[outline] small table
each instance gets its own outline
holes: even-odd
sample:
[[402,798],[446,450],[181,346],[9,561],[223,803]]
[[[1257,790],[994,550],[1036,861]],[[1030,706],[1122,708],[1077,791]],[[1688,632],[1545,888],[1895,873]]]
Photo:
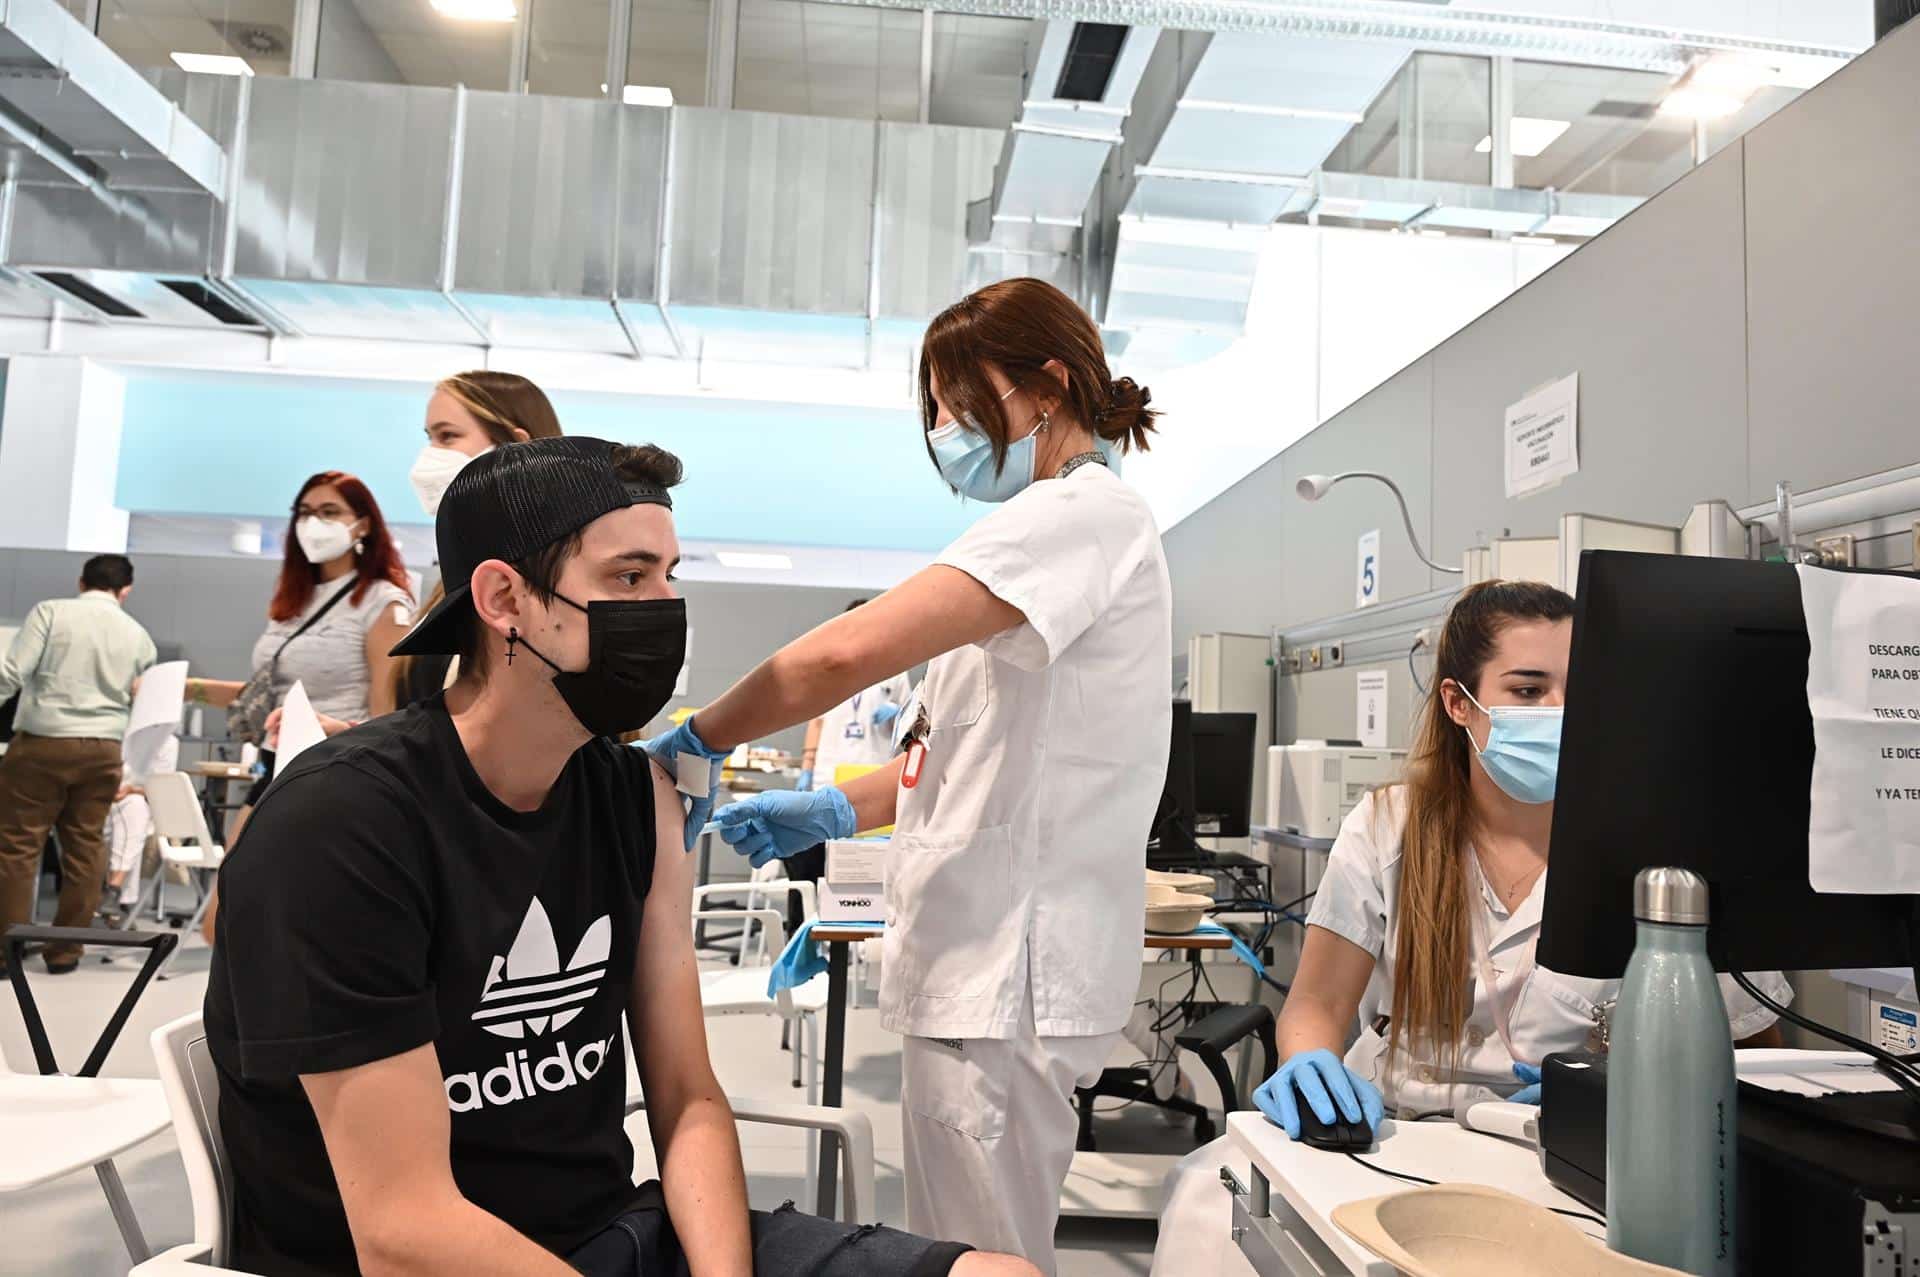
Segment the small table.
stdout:
[[1272,845],[1308,852],[1329,853],[1332,849],[1336,840],[1306,836],[1292,830],[1256,825],[1250,828],[1251,835],[1254,839]]
[[[1314,1149],[1291,1140],[1260,1113],[1247,1111],[1228,1115],[1228,1137],[1236,1151],[1252,1161],[1252,1183],[1246,1195],[1234,1197],[1232,1228],[1237,1245],[1260,1277],[1317,1277],[1334,1272],[1372,1277],[1394,1277],[1396,1268],[1342,1233],[1330,1218],[1339,1205],[1413,1188],[1339,1153]],[[1441,1182],[1488,1184],[1544,1206],[1592,1214],[1583,1204],[1552,1187],[1541,1170],[1538,1151],[1530,1146],[1462,1128],[1450,1121],[1409,1122],[1383,1121],[1375,1148],[1359,1156],[1376,1166]],[[1604,1241],[1604,1229],[1587,1220],[1563,1216],[1576,1228]]]
[[[821,1101],[825,1107],[842,1107],[846,1018],[848,997],[850,944],[884,936],[884,927],[815,924],[811,934],[813,941],[827,948],[829,981]],[[816,1213],[829,1219],[836,1216],[838,1138],[833,1132],[822,1132],[820,1137]],[[1144,933],[1143,948],[1194,953],[1232,948],[1232,939],[1221,935],[1163,935]]]
[[248,783],[254,778],[251,769],[240,763],[209,759],[193,763],[182,769],[188,774],[203,779],[202,806],[209,830],[220,843],[225,841],[225,832],[223,814],[230,809],[230,786],[235,783]]

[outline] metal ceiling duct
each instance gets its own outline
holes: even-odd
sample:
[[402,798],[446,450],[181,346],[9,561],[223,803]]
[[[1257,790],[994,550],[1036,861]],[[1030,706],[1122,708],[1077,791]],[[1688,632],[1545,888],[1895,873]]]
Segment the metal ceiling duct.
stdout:
[[[1310,40],[1287,37],[1169,32],[1159,42],[1126,126],[1127,144],[1114,179],[1118,212],[1112,273],[1103,320],[1111,329],[1168,329],[1207,336],[1217,348],[1241,334],[1264,234],[1412,53],[1412,47],[1377,41]],[[1192,355],[1195,339],[1187,338],[1180,349]]]
[[233,87],[231,103],[187,97],[202,117],[224,127],[231,158],[224,197],[157,191],[108,207],[77,186],[18,186],[4,262],[20,279],[103,320],[265,326],[286,334],[859,366],[911,344],[903,335],[966,287],[965,208],[990,188],[999,131],[682,108],[667,110],[593,100],[333,81],[207,77]]
[[1321,172],[1309,184],[1295,191],[1285,211],[1408,227],[1577,236],[1597,234],[1644,202],[1640,197],[1524,189],[1503,189],[1471,184]]
[[0,139],[19,181],[76,186],[113,205],[121,202],[127,192],[215,192],[221,188],[224,159],[220,146],[152,85],[76,21],[57,0],[0,0],[0,63],[7,71],[0,79]]
[[[1687,69],[1698,54],[1725,51],[1753,52],[1838,65],[1858,51],[1817,45],[1751,39],[1609,21],[1449,8],[1450,0],[962,0],[941,0],[940,11],[961,14],[1172,29],[1198,33],[1227,33],[1383,43],[1457,54],[1500,56],[1676,74]],[[857,6],[921,10],[925,0],[824,0]]]
[[969,237],[973,242],[968,287],[1015,275],[1036,275],[1085,298],[1080,273],[1079,236],[1089,203],[1114,147],[1122,140],[1121,127],[1159,36],[1157,28],[1086,30],[1086,24],[1059,22],[1047,24],[1038,41],[1030,45],[1027,101],[1005,138],[995,170],[992,196],[969,209]]

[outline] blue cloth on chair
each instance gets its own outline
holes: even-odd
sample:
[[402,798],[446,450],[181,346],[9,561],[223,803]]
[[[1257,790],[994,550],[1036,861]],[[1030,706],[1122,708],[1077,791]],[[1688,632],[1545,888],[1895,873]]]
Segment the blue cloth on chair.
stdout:
[[1250,947],[1241,939],[1224,926],[1216,922],[1206,921],[1195,928],[1192,934],[1199,935],[1226,936],[1232,940],[1232,950],[1239,959],[1253,970],[1257,976],[1264,978],[1266,973],[1263,963]]
[[[768,987],[768,997],[776,996],[780,991],[794,989],[829,970],[826,956],[812,939],[812,932],[819,919],[808,919],[794,934],[771,969]],[[877,937],[883,928],[881,923],[834,923],[829,925],[835,928],[845,927],[871,929]]]

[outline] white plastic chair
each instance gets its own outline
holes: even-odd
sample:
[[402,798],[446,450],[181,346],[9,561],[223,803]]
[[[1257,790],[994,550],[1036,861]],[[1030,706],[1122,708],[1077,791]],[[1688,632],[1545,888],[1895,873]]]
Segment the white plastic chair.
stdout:
[[[207,1046],[202,1016],[195,1012],[160,1027],[150,1036],[167,1107],[170,1111],[187,1174],[194,1214],[194,1239],[135,1266],[128,1277],[206,1277],[239,1272],[221,1266],[226,1259],[232,1197],[231,1168],[225,1157],[219,1120],[218,1079]],[[872,1125],[866,1115],[833,1109],[729,1100],[737,1121],[834,1131],[841,1139],[844,1223],[875,1222],[877,1215]],[[644,1100],[630,1095],[626,1107],[628,1114],[644,1111]]]
[[[40,1074],[15,1073],[0,1057],[0,1193],[29,1189],[92,1166],[131,1257],[138,1264],[151,1254],[112,1158],[167,1129],[169,1117],[161,1082],[137,1078],[103,1078],[96,1076],[140,994],[178,941],[172,934],[130,935],[122,931],[16,926],[8,932],[11,978]],[[49,940],[149,949],[148,960],[76,1075],[60,1073],[23,969],[24,943]]]
[[[225,856],[224,848],[215,842],[206,824],[205,815],[190,777],[180,771],[150,775],[144,786],[162,862],[141,899],[128,914],[129,926],[151,896],[156,922],[161,918],[167,865],[183,867],[195,881],[199,899],[185,932],[197,931],[211,899],[211,881]],[[155,978],[165,979],[172,955]]]
[[[818,1104],[821,1051],[820,1016],[827,1004],[827,979],[819,976],[794,989],[768,994],[773,958],[758,964],[748,962],[751,930],[760,931],[759,951],[777,954],[785,949],[787,938],[785,913],[773,908],[702,907],[713,896],[741,895],[743,884],[714,884],[693,889],[694,918],[707,922],[735,920],[746,924],[741,938],[739,964],[732,967],[700,971],[702,1007],[706,1017],[765,1016],[782,1021],[793,1048],[793,1086],[804,1088],[807,1105]],[[811,1201],[817,1182],[817,1150],[810,1138],[805,1191]],[[756,890],[779,888],[800,892],[803,902],[811,897],[812,883],[754,883]],[[778,936],[777,947],[769,943]]]

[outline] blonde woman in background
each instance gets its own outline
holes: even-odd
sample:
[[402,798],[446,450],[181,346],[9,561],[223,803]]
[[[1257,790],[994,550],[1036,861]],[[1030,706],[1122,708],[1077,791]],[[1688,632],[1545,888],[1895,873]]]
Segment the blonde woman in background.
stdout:
[[[533,381],[512,373],[482,370],[458,373],[439,382],[427,404],[425,430],[427,440],[408,475],[426,515],[434,517],[448,485],[467,461],[505,444],[558,436],[563,433],[551,401]],[[396,657],[393,670],[394,703],[400,708],[435,695],[449,682],[453,657]],[[437,582],[421,609],[422,615],[436,606],[445,593]]]

